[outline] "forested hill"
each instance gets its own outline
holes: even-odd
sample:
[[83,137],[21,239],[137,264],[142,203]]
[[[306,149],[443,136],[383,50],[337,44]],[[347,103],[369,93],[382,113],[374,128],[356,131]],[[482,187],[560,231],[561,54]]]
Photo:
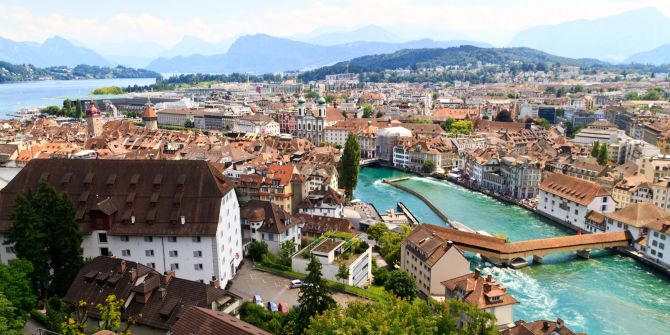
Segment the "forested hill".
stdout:
[[303,73],[301,78],[305,81],[323,79],[325,75],[348,72],[355,73],[381,72],[386,70],[428,68],[439,66],[459,66],[476,65],[479,61],[483,64],[491,64],[512,67],[517,67],[521,70],[544,70],[559,64],[593,68],[610,66],[609,63],[591,59],[574,59],[552,55],[544,52],[528,48],[482,48],[471,46],[458,46],[460,47],[405,50],[401,50],[390,54],[372,55],[360,57]]
[[149,70],[129,68],[121,66],[113,67],[107,67],[83,65],[78,65],[73,68],[63,66],[55,67],[39,68],[32,65],[19,65],[6,62],[0,60],[0,83],[19,81],[26,81],[56,79],[60,80],[89,79],[124,78],[159,78],[159,74]]

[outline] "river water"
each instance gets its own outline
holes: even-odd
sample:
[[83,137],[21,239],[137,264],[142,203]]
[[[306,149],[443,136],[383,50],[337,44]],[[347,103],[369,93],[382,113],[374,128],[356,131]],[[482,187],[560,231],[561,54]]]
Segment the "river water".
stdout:
[[[89,99],[91,92],[97,88],[109,86],[118,86],[123,88],[129,86],[136,85],[147,85],[155,83],[155,78],[139,78],[135,79],[102,79],[80,80],[57,80],[37,81],[0,84],[0,118],[8,118],[10,115],[23,108],[42,107],[50,105],[55,105],[62,106],[63,100],[67,98],[73,99]],[[102,96],[96,96],[97,99]]]
[[[588,260],[577,259],[573,253],[560,253],[545,257],[545,264],[525,268],[520,270],[491,268],[485,268],[483,272],[490,273],[507,288],[520,303],[515,306],[515,319],[534,320],[563,318],[572,330],[593,335],[600,334],[636,335],[647,334],[670,334],[670,278],[634,260],[611,251],[592,252],[592,258]],[[509,205],[451,183],[432,179],[415,177],[400,183],[428,197],[451,218],[475,230],[483,230],[492,234],[503,233],[512,241],[516,241],[568,235],[575,233],[516,206]],[[398,201],[405,203],[420,221],[435,224],[445,224],[421,200],[403,191],[381,182],[382,178],[395,178],[408,175],[390,168],[362,168],[353,197],[374,204],[380,212],[395,207]]]

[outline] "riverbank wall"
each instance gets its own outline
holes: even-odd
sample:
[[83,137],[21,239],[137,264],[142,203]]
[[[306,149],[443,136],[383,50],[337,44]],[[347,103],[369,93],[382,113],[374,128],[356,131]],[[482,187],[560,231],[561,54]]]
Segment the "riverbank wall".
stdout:
[[410,179],[408,177],[402,177],[404,178],[388,179],[381,180],[385,183],[402,190],[415,196],[423,201],[430,209],[434,211],[437,216],[444,221],[445,224],[451,226],[450,221],[447,215],[440,209],[430,200],[426,197],[419,193],[409,188],[404,186],[397,183],[397,181]]

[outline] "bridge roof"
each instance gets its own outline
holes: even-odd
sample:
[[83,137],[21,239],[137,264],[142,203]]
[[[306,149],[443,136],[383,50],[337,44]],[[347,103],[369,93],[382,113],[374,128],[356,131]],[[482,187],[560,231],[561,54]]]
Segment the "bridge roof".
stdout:
[[596,234],[586,234],[566,236],[543,239],[514,242],[509,243],[502,239],[471,232],[461,231],[456,229],[426,224],[416,227],[423,232],[429,232],[446,241],[451,241],[458,246],[469,247],[488,251],[503,255],[530,252],[538,250],[556,249],[570,247],[585,246],[586,249],[591,245],[602,243],[606,243],[627,241],[631,239],[630,233],[624,231]]

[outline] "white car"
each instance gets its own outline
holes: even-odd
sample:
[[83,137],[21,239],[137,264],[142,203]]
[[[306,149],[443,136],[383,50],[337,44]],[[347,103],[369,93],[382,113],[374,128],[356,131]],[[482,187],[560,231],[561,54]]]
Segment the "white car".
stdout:
[[299,288],[303,286],[303,282],[299,279],[296,279],[292,280],[289,286],[291,288]]

